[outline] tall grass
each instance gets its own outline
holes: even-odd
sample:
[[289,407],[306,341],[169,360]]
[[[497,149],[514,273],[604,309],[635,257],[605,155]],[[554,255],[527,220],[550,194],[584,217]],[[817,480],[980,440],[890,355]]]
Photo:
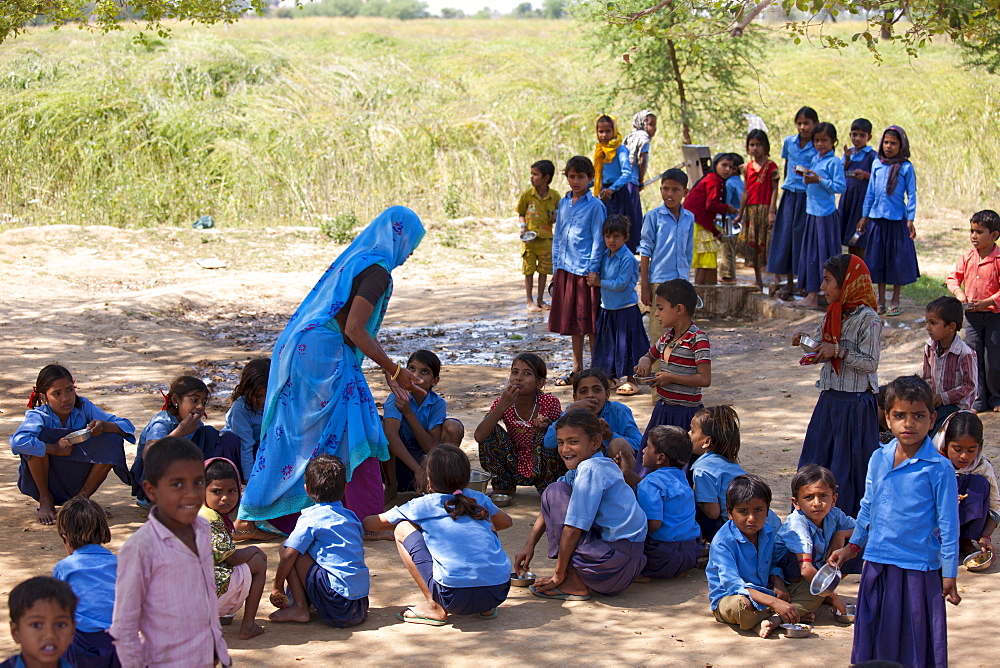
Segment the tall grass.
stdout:
[[[229,28],[176,27],[173,39],[137,47],[129,34],[98,36],[72,30],[37,30],[0,47],[0,220],[128,225],[188,224],[204,213],[227,225],[320,224],[352,210],[365,219],[390,203],[404,203],[432,216],[507,215],[527,181],[528,165],[544,156],[560,164],[573,154],[592,152],[591,122],[617,77],[620,61],[585,51],[581,28],[565,21],[397,21],[358,19],[247,20]],[[1000,131],[996,126],[1000,78],[958,70],[959,54],[948,46],[934,46],[917,62],[892,53],[878,69],[863,52],[835,54],[774,39],[767,62],[759,63],[760,81],[748,81],[744,97],[732,103],[763,116],[771,128],[774,146],[792,129],[791,116],[800,104],[812,104],[845,135],[851,118],[865,115],[878,125],[897,123],[910,131],[923,199],[966,210],[995,201],[1000,189],[994,166],[1000,151]],[[678,131],[663,118],[651,158],[654,170],[679,162]],[[740,149],[740,129],[720,128],[712,137],[696,138],[723,150]],[[644,101],[620,96],[615,106],[624,125]]]

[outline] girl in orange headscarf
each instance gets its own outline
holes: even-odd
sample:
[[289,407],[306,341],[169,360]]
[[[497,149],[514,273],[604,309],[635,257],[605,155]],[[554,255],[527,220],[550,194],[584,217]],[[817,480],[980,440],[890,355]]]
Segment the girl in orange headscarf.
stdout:
[[[822,289],[829,304],[824,321],[812,336],[819,344],[815,347],[816,363],[823,364],[817,385],[821,392],[806,432],[799,465],[818,464],[827,467],[834,473],[838,486],[837,506],[850,516],[856,516],[863,494],[869,459],[879,444],[877,409],[875,395],[878,387],[877,370],[881,346],[882,323],[876,312],[877,303],[868,268],[860,258],[850,255],[837,255],[824,262]],[[791,343],[798,346],[805,333],[797,333]]]

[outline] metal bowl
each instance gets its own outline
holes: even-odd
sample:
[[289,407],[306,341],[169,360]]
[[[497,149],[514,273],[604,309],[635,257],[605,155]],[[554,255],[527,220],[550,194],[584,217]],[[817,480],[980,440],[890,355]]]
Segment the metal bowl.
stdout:
[[850,604],[845,606],[846,608],[846,613],[842,614],[834,610],[834,619],[838,622],[846,624],[853,624],[855,620],[856,610],[856,605]]
[[812,626],[807,624],[789,624],[787,623],[780,626],[786,630],[786,634],[788,638],[805,638],[812,634]]
[[963,565],[971,572],[981,572],[986,570],[994,563],[994,555],[992,551],[987,551],[986,553],[978,552],[973,553],[964,558]]
[[799,342],[799,347],[805,351],[803,352],[810,353],[815,352],[821,343],[806,335],[801,335]]
[[512,586],[525,588],[531,586],[535,581],[537,576],[531,572],[526,572],[520,576],[515,572],[512,572],[510,581]]
[[85,428],[71,432],[64,437],[68,442],[75,445],[83,442],[87,440],[91,437],[91,431]]
[[472,469],[471,472],[468,488],[485,494],[492,475],[478,469]]
[[840,570],[831,566],[828,564],[824,564],[817,573],[810,584],[810,592],[813,596],[828,595],[832,593],[842,580],[842,574]]
[[518,237],[521,241],[526,243],[535,240],[537,237],[537,233],[530,230],[526,230]]
[[502,494],[495,494],[491,496],[491,499],[497,507],[506,507],[511,504],[512,498],[510,495]]

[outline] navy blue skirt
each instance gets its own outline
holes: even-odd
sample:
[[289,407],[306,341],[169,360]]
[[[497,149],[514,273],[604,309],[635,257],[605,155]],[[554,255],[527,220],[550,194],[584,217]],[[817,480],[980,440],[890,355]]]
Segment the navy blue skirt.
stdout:
[[960,497],[959,508],[960,539],[977,541],[984,531],[985,525],[989,515],[990,499],[990,483],[984,476],[973,474],[958,475],[958,492]]
[[[220,432],[214,427],[210,425],[204,425],[185,438],[191,441],[202,450],[205,459],[216,457],[223,457],[230,460],[239,468],[240,464],[241,443],[238,436],[231,432]],[[139,449],[130,471],[131,475],[132,493],[137,499],[145,501],[146,495],[142,488],[142,483],[145,479],[143,456],[143,450]]]
[[414,531],[404,539],[402,545],[410,555],[420,575],[426,583],[434,601],[443,607],[449,614],[460,615],[482,614],[491,611],[503,603],[507,598],[510,586],[510,580],[500,584],[469,587],[450,587],[437,582],[433,576],[433,558],[420,531]]
[[315,607],[321,619],[328,624],[337,628],[346,628],[358,625],[367,620],[369,607],[369,600],[367,596],[355,600],[348,599],[333,589],[330,585],[328,576],[324,568],[315,563],[309,568],[305,584],[306,594],[311,605]]
[[[856,231],[857,224],[862,217],[863,205],[867,190],[867,181],[858,181],[851,177],[847,177],[847,189],[840,199],[838,210],[840,216],[841,232],[841,240],[844,245],[848,245],[848,241],[852,238]],[[866,249],[870,230],[870,224],[857,242],[850,245]]]
[[[677,426],[689,431],[692,418],[703,407],[702,403],[695,406],[683,406],[666,403],[663,399],[659,399],[655,405],[646,428],[643,434],[639,452],[646,446],[648,435],[651,429],[659,425]],[[634,470],[642,478],[648,473],[649,469],[642,466],[641,456],[637,456]],[[684,469],[690,484],[691,480],[690,466],[698,456],[693,455]]]
[[644,545],[644,552],[647,561],[646,566],[642,572],[642,576],[654,578],[670,578],[677,577],[697,566],[697,561],[703,551],[703,544],[698,538],[686,541],[660,541],[647,536]]
[[107,631],[85,632],[78,629],[74,632],[73,641],[62,658],[75,668],[120,668],[121,664],[117,656],[112,637]]
[[608,216],[618,214],[626,216],[630,221],[629,238],[626,243],[629,250],[635,255],[641,236],[641,230],[643,214],[638,187],[630,183],[613,193],[610,199],[603,201]]
[[798,464],[799,468],[808,464],[818,464],[831,470],[838,485],[838,499],[836,505],[851,517],[857,517],[863,495],[869,460],[879,444],[876,397],[870,392],[848,392],[825,390],[820,395],[808,426]]
[[[123,483],[130,484],[131,479],[127,466],[123,445],[124,441],[122,435],[115,433],[104,433],[74,446],[69,456],[49,456],[48,488],[53,497],[55,505],[61,505],[79,493],[94,464],[102,464],[111,465],[114,472]],[[18,475],[18,490],[37,501],[39,497],[39,490],[28,468],[27,457],[21,454]],[[44,443],[55,443],[72,431],[68,429],[42,428],[37,437]]]
[[767,267],[768,272],[784,275],[798,275],[799,255],[805,223],[806,193],[783,190],[776,214],[776,218],[771,237]]
[[868,249],[865,256],[865,261],[869,268],[872,282],[876,284],[907,285],[915,282],[920,276],[914,242],[909,235],[906,220],[870,219],[868,226],[869,231]]
[[823,277],[823,265],[829,258],[841,254],[840,225],[839,212],[835,211],[827,216],[806,215],[806,220],[799,257],[798,288],[808,293],[819,292]]
[[650,344],[643,322],[641,312],[636,304],[621,309],[607,310],[599,308],[596,324],[596,335],[595,346],[592,358],[592,366],[604,370],[612,379],[633,375],[635,363],[650,350]]

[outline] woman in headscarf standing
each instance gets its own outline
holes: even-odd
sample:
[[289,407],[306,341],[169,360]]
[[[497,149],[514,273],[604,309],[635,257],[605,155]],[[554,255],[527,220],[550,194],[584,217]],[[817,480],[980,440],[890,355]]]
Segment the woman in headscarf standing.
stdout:
[[641,237],[642,219],[643,215],[640,194],[643,184],[647,179],[649,145],[657,130],[657,117],[651,110],[645,109],[633,115],[633,129],[625,138],[623,142],[629,152],[629,159],[632,166],[632,177],[630,182],[627,186],[628,195],[631,201],[631,207],[629,213],[631,224],[627,246],[635,254]]
[[332,264],[296,310],[275,344],[267,389],[260,446],[238,511],[243,530],[248,522],[266,520],[288,534],[299,512],[313,503],[303,486],[306,464],[318,454],[337,455],[348,468],[348,480],[343,503],[360,517],[383,512],[385,503],[378,460],[388,460],[388,444],[360,363],[365,355],[381,367],[390,388],[399,395],[418,388],[421,380],[385,353],[376,339],[392,290],[391,271],[403,264],[417,247],[425,231],[415,212],[397,205],[381,213]]
[[[859,257],[845,254],[832,257],[824,263],[822,289],[829,303],[826,314],[820,326],[811,336],[818,341],[815,363],[822,364],[818,386],[821,392],[806,432],[798,466],[817,464],[832,470],[838,486],[836,506],[852,517],[856,517],[864,491],[869,459],[879,445],[877,408],[875,394],[878,388],[877,370],[880,356],[882,323],[875,310],[875,295],[868,268]],[[797,346],[805,333],[795,334],[792,344]]]

